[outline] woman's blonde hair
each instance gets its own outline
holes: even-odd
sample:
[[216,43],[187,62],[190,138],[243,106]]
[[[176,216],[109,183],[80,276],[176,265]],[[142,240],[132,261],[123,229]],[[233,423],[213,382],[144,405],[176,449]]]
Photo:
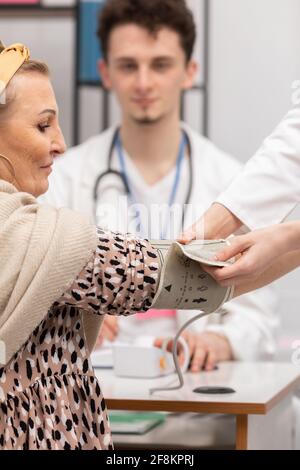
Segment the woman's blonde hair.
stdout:
[[[49,77],[50,73],[47,64],[44,63],[39,61],[32,60],[28,60],[23,63],[23,64],[16,73],[17,76],[17,74],[34,72],[38,73],[47,77]],[[9,84],[6,91],[6,97],[5,104],[0,104],[0,117],[1,115],[1,111],[7,110],[13,100],[13,96],[10,92],[10,84]],[[0,43],[0,54],[5,48],[1,42]]]

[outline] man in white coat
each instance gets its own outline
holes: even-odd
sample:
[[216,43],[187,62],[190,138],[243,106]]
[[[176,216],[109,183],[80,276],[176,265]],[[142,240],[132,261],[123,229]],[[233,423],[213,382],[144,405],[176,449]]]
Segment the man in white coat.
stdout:
[[[56,170],[51,178],[47,201],[58,206],[66,206],[87,214],[100,225],[105,225],[114,230],[134,231],[147,238],[175,238],[205,211],[240,170],[240,164],[180,121],[180,104],[182,92],[192,86],[198,66],[191,58],[195,40],[195,24],[191,13],[183,0],[155,0],[148,2],[141,0],[108,0],[101,14],[99,31],[104,57],[99,66],[104,86],[116,93],[123,115],[120,127],[113,128],[70,150],[56,162]],[[273,293],[268,287],[228,303],[221,312],[193,325],[186,336],[192,353],[191,370],[212,370],[218,362],[225,360],[254,360],[271,358],[275,349],[274,333],[277,323]],[[197,312],[152,311],[123,320],[107,317],[101,334],[107,339],[133,342],[142,335],[144,342],[160,345],[163,337],[173,336],[180,326]],[[97,179],[107,171],[109,155],[111,168],[124,176],[110,174]]]

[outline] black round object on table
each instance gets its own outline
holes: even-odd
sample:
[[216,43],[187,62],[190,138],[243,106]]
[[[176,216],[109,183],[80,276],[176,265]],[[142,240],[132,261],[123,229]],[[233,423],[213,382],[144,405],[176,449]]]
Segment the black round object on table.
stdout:
[[206,394],[226,394],[235,393],[237,392],[233,389],[229,387],[215,386],[202,386],[194,389],[193,392],[197,393]]

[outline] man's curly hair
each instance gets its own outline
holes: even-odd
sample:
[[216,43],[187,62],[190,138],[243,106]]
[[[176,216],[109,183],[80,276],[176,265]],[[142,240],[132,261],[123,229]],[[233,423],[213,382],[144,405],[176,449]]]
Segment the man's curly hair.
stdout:
[[110,34],[115,27],[127,24],[135,24],[144,28],[154,35],[163,27],[168,28],[178,33],[181,45],[185,53],[187,62],[191,59],[196,38],[196,26],[192,13],[184,0],[107,0],[100,14],[99,23],[98,36],[100,40],[104,58],[107,60],[108,56]]

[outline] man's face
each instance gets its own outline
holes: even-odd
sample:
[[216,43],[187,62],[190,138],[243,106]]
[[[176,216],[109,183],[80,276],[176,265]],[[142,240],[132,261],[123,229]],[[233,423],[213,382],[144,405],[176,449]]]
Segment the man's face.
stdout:
[[150,124],[158,122],[166,117],[176,114],[179,118],[181,91],[192,86],[197,67],[193,61],[187,64],[185,54],[181,46],[179,35],[175,32],[167,28],[163,28],[155,35],[150,34],[147,30],[134,24],[130,24],[117,27],[111,32],[107,62],[101,61],[100,70],[104,84],[108,89],[115,91],[122,110],[123,118],[142,124]]

